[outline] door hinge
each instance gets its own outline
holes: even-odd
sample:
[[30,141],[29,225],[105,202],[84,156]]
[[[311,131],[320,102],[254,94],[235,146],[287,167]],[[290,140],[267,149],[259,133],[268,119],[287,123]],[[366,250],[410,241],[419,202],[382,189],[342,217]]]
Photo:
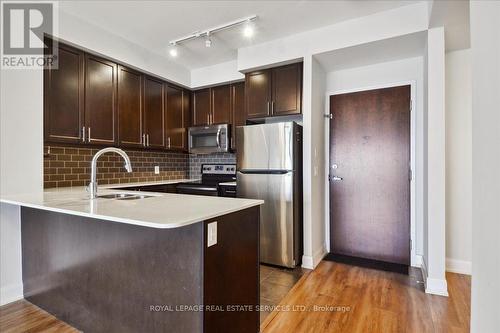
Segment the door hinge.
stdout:
[[331,119],[333,119],[333,114],[329,113],[331,114],[324,114],[324,118]]
[[413,243],[411,238],[410,240],[410,250],[414,249],[413,248]]
[[412,181],[413,179],[412,175],[412,171],[413,170],[409,169],[409,180]]
[[413,102],[414,101],[410,100],[410,113],[412,110]]

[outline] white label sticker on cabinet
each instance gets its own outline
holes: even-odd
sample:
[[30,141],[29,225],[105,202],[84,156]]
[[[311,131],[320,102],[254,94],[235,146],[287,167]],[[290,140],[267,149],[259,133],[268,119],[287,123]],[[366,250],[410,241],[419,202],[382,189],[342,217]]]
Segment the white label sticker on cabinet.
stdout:
[[213,246],[213,245],[217,244],[217,223],[216,221],[208,224],[207,237],[207,247]]

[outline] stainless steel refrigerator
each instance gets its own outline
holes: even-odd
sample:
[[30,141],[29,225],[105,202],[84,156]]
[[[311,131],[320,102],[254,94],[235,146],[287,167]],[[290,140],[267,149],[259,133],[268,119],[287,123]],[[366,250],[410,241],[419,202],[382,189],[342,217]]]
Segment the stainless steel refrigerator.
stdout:
[[264,263],[288,267],[294,267],[300,264],[302,252],[302,127],[294,122],[277,123],[241,126],[236,128],[237,168],[237,196],[244,198],[261,199],[266,202],[261,206],[260,221],[260,261]]

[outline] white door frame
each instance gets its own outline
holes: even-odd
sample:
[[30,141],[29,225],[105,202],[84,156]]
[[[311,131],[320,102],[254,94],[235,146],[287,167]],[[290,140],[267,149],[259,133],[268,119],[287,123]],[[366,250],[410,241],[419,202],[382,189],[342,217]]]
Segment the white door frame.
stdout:
[[[366,86],[357,88],[327,92],[325,98],[325,113],[327,116],[330,112],[330,96],[335,95],[358,92],[369,90],[388,88],[400,86],[410,85],[411,89],[410,97],[411,99],[410,104],[411,108],[410,115],[410,165],[412,172],[412,178],[410,182],[410,220],[411,258],[410,262],[411,266],[420,267],[420,261],[416,252],[416,172],[416,109],[416,90],[417,84],[415,80],[411,80],[370,86]],[[327,252],[330,252],[330,186],[328,177],[330,173],[330,121],[325,121],[325,182],[327,185],[325,188],[325,243]]]

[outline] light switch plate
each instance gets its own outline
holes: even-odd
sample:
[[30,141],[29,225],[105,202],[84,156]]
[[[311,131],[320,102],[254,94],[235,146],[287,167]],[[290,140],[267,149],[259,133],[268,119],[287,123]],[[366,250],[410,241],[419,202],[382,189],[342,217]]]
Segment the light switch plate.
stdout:
[[213,245],[217,244],[217,222],[211,222],[213,223],[209,223],[207,229],[207,247],[213,246]]
[[159,166],[155,166],[154,168],[154,172],[155,174],[159,174],[160,173]]

